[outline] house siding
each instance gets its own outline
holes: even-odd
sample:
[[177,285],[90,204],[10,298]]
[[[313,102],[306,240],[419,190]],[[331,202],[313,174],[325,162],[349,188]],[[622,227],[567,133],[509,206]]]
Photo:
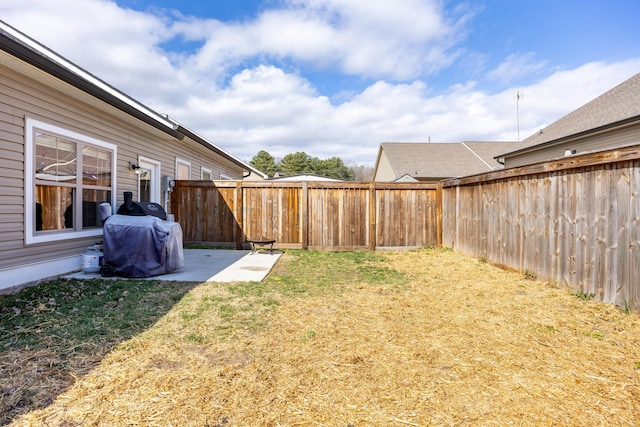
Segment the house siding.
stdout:
[[581,138],[576,138],[553,145],[542,146],[535,150],[530,151],[517,155],[511,155],[505,158],[505,168],[519,167],[563,157],[565,154],[565,150],[576,150],[576,154],[586,153],[596,151],[600,151],[635,144],[640,144],[640,124],[634,125],[599,133],[595,133]]
[[[132,191],[137,198],[137,176],[129,170],[129,161],[137,161],[139,155],[161,162],[161,175],[174,176],[176,157],[191,161],[191,179],[200,179],[200,170],[202,166],[212,170],[214,176],[221,173],[235,179],[242,179],[243,168],[187,138],[180,141],[70,86],[61,86],[60,82],[43,73],[36,80],[5,65],[4,54],[0,52],[0,280],[0,289],[6,286],[3,280],[9,276],[8,269],[77,256],[83,253],[87,246],[102,239],[98,236],[29,245],[25,245],[25,181],[24,177],[25,159],[25,122],[28,117],[113,144],[117,145],[116,173],[117,179],[115,189],[117,200],[116,208],[123,200],[123,192]],[[51,87],[64,87],[63,92]]]
[[378,163],[377,167],[373,181],[378,182],[390,182],[396,180],[396,174],[393,169],[386,154],[383,149],[381,154],[379,163]]
[[[190,176],[191,180],[201,180],[201,168],[203,167],[211,170],[213,179],[216,180],[222,175],[230,177],[234,180],[241,180],[244,172],[231,162],[221,157],[215,158],[211,158],[212,152],[196,142],[186,138],[187,145],[180,153],[173,156],[172,172],[168,175],[175,177],[175,156],[191,161],[191,172]],[[167,175],[164,170],[164,162],[163,165],[163,175]]]

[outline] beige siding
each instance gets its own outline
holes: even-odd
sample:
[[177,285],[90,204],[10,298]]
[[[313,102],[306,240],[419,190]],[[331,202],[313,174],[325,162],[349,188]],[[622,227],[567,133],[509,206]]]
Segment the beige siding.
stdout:
[[373,181],[378,182],[389,182],[393,181],[397,178],[393,169],[389,161],[387,156],[384,151],[382,151],[378,165],[374,175]]
[[542,147],[536,150],[511,157],[505,158],[505,168],[509,168],[518,167],[564,157],[566,150],[576,150],[576,154],[581,154],[591,152],[604,150],[628,145],[640,143],[640,125],[636,125],[618,129],[609,132],[590,135],[586,137],[565,142],[552,146]]
[[100,102],[69,86],[65,93],[51,89],[49,85],[61,85],[43,74],[37,81],[4,66],[0,57],[0,235],[0,270],[21,265],[81,254],[88,245],[97,241],[96,237],[25,246],[24,241],[24,188],[25,118],[29,117],[101,140],[118,146],[116,166],[117,170],[116,194],[118,204],[122,203],[123,191],[137,191],[137,176],[129,170],[129,161],[137,161],[139,155],[161,162],[161,174],[173,177],[175,172],[175,158],[179,157],[191,162],[193,178],[198,180],[201,166],[211,169],[214,176],[221,173],[236,179],[242,179],[242,168],[189,139],[180,141],[114,108]]
[[172,158],[172,174],[165,173],[165,164],[163,161],[163,175],[174,176],[175,160],[176,156],[191,163],[191,171],[190,180],[201,180],[201,168],[204,167],[211,170],[213,179],[215,180],[219,179],[220,174],[230,177],[235,180],[241,180],[243,172],[239,167],[228,160],[219,156],[212,157],[212,152],[200,144],[187,138],[184,140],[189,144]]

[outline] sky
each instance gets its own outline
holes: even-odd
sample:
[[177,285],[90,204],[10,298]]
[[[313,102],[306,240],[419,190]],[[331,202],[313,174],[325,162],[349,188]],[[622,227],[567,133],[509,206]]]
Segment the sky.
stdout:
[[300,151],[322,159],[338,156],[349,166],[373,166],[381,142],[519,141],[640,72],[640,3],[636,0],[467,0],[95,0],[0,0],[0,19],[161,114],[165,114],[247,163],[262,149],[277,158]]

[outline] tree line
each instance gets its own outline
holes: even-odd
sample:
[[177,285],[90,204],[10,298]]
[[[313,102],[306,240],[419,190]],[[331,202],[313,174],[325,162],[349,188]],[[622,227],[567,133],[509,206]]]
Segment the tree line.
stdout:
[[252,166],[264,173],[270,178],[281,176],[310,175],[339,179],[347,181],[369,181],[373,170],[369,167],[363,166],[352,167],[346,166],[341,158],[337,157],[333,157],[326,159],[322,159],[311,156],[304,152],[298,152],[285,155],[282,159],[277,160],[270,154],[266,151],[260,150],[249,162]]

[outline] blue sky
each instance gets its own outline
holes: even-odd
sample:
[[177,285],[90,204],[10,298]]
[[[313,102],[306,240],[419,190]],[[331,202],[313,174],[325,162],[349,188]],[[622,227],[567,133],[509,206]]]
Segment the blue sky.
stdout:
[[640,28],[635,21],[640,14],[640,2],[633,0],[539,0],[533,1],[499,0],[444,1],[430,0],[267,0],[263,1],[179,0],[0,0],[0,18],[150,107],[177,120],[243,160],[249,161],[260,149],[279,157],[301,150],[320,158],[339,156],[351,165],[373,165],[380,142],[453,142],[475,140],[517,140],[515,91],[525,94],[518,106],[521,140],[640,71]]

